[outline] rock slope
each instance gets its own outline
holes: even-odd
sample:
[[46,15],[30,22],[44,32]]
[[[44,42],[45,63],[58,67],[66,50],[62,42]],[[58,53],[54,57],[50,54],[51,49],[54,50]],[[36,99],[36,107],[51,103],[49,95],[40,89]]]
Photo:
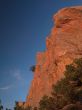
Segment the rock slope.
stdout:
[[56,13],[53,17],[54,21],[55,22],[50,34],[47,38],[46,41],[46,48],[45,52],[41,52],[37,53],[37,58],[36,68],[34,73],[34,77],[32,81],[29,93],[26,100],[25,107],[29,105],[33,106],[38,106],[38,104],[42,96],[46,94],[46,95],[50,95],[52,89],[52,85],[54,84],[63,77],[64,77],[65,65],[69,64],[74,60],[72,59],[82,57],[82,8],[81,6],[79,7],[70,7],[62,9]]

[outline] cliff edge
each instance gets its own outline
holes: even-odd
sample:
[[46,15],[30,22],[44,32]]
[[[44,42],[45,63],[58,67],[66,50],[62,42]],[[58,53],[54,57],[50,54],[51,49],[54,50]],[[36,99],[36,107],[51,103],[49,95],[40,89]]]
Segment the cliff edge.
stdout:
[[52,85],[54,84],[63,77],[64,77],[65,65],[70,64],[73,60],[73,59],[82,57],[82,7],[80,6],[78,7],[72,7],[64,8],[59,11],[53,16],[54,22],[55,22],[50,34],[46,39],[46,48],[45,52],[41,52],[37,53],[37,58],[36,68],[34,73],[34,77],[32,81],[29,93],[26,100],[25,107],[29,105],[33,106],[38,106],[38,104],[40,100],[43,95],[50,95],[52,89]]

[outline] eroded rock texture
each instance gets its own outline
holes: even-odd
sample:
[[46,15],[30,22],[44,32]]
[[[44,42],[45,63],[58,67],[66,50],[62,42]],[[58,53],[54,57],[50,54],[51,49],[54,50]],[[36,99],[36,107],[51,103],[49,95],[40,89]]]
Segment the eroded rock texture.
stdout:
[[38,53],[37,56],[37,62],[35,71],[34,76],[30,89],[29,94],[28,94],[25,106],[29,105],[28,104],[32,106],[38,106],[38,103],[43,95],[48,95],[50,94],[52,89],[52,85],[54,84],[63,77],[64,77],[64,73],[63,73],[65,69],[65,65],[69,64],[74,60],[72,59],[82,57],[82,7],[72,7],[70,8],[65,8],[57,12],[53,17],[55,24],[51,31],[50,35],[47,37],[46,42],[46,48],[45,52]]

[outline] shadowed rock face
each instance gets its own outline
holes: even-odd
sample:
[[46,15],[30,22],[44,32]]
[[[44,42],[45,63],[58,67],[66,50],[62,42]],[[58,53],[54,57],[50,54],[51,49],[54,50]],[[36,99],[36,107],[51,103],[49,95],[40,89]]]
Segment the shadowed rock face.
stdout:
[[80,104],[76,104],[78,103],[74,104],[71,104],[67,105],[62,109],[60,110],[82,110],[82,105]]
[[52,89],[52,85],[54,84],[63,77],[64,77],[65,65],[70,64],[73,60],[73,59],[77,58],[82,57],[82,7],[72,7],[70,8],[65,8],[59,11],[53,16],[55,23],[54,27],[53,27],[49,36],[47,37],[46,42],[46,48],[45,52],[41,52],[37,53],[36,63],[36,67],[33,80],[32,81],[29,93],[27,97],[25,107],[28,105],[34,106],[38,106],[38,104],[42,96],[46,94],[46,95],[50,95]]

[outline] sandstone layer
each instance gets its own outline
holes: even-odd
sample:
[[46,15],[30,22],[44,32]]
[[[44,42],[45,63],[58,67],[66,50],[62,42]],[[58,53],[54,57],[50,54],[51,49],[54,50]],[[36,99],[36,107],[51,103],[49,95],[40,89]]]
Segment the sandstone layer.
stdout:
[[34,107],[34,106],[38,106],[38,104],[40,100],[43,95],[50,95],[52,89],[52,85],[54,84],[63,77],[64,77],[65,66],[73,61],[73,59],[77,58],[82,57],[82,7],[70,7],[62,9],[56,13],[53,17],[54,21],[55,22],[50,34],[47,38],[46,41],[46,48],[45,52],[41,52],[37,53],[37,59],[36,68],[34,73],[34,77],[32,81],[29,93],[26,101],[25,106],[30,105]]

